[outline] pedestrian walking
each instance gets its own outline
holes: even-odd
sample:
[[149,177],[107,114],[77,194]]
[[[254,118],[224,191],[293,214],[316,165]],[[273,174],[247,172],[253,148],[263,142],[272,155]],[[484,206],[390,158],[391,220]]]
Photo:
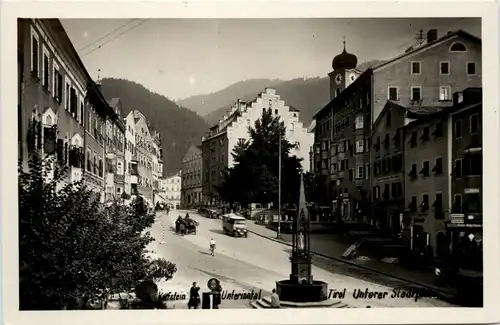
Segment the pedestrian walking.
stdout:
[[215,240],[212,237],[210,240],[210,244],[209,248],[211,253],[211,256],[214,256],[214,253],[216,246]]
[[188,309],[195,308],[193,309],[198,309],[200,302],[200,298],[199,293],[200,287],[198,287],[196,282],[193,282],[193,284],[191,288],[190,289],[190,296],[188,304]]
[[280,308],[280,299],[277,293],[276,294],[276,289],[274,289],[272,290],[271,299],[271,308]]

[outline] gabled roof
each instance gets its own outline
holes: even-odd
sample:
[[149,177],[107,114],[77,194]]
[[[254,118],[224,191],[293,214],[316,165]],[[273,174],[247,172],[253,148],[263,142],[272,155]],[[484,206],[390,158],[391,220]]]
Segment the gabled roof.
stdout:
[[109,101],[109,105],[113,107],[118,106],[120,101],[120,99],[118,98],[113,98]]
[[387,100],[387,101],[380,113],[374,122],[374,125],[377,125],[380,120],[385,113],[390,109],[394,108],[398,109],[407,110],[407,108],[401,105],[390,100]]
[[187,158],[188,155],[193,154],[201,154],[202,152],[202,147],[203,146],[199,145],[190,144],[186,152],[183,156],[181,160],[181,162],[186,158]]
[[448,33],[448,34],[440,38],[433,42],[428,43],[412,50],[402,54],[392,59],[378,65],[372,68],[375,73],[378,70],[383,68],[391,63],[395,62],[399,60],[424,51],[431,47],[438,45],[453,38],[457,36],[466,38],[474,42],[481,43],[481,39],[474,36],[462,30],[456,30],[458,31]]

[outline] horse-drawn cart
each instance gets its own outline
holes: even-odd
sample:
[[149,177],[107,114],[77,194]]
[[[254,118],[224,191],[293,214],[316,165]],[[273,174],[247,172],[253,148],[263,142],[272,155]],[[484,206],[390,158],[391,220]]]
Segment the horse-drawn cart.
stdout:
[[197,228],[199,224],[198,222],[194,220],[189,218],[189,216],[184,217],[183,219],[180,215],[176,221],[176,233],[180,233],[181,235],[190,234],[196,234]]

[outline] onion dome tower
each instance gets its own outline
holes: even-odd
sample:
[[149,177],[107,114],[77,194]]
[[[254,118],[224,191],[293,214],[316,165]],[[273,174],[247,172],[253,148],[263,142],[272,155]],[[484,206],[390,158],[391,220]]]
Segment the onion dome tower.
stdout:
[[356,68],[358,61],[357,57],[353,54],[346,52],[346,43],[344,37],[343,46],[343,52],[334,57],[332,64],[333,71],[329,73],[330,81],[330,100],[332,100],[336,97],[348,86],[357,78],[358,74]]
[[342,53],[334,57],[334,58],[332,62],[332,66],[333,70],[346,69],[352,69],[356,68],[358,61],[357,57],[353,54],[347,52],[346,49],[346,43],[344,39],[343,43],[344,47]]

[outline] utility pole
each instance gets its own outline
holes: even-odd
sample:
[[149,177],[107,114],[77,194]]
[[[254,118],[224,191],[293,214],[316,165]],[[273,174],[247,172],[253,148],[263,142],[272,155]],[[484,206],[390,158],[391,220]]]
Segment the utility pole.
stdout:
[[282,170],[281,161],[281,129],[280,127],[279,134],[279,142],[278,155],[279,153],[278,161],[279,165],[278,172],[278,183],[279,181],[278,188],[278,220],[277,235],[277,239],[281,239],[281,234],[280,230],[281,222],[281,168]]

